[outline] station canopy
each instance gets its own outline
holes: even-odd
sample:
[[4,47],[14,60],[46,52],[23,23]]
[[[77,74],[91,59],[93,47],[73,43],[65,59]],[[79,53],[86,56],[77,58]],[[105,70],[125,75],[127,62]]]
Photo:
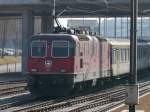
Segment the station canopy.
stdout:
[[[55,0],[56,6],[56,14],[57,16],[66,17],[84,17],[82,16],[89,17],[104,17],[106,16],[111,17],[118,16],[116,17],[123,16],[129,16],[130,14],[130,1],[132,0]],[[17,15],[21,14],[22,12],[26,10],[30,10],[34,12],[36,15],[40,15],[44,13],[45,12],[50,13],[54,7],[54,0],[0,0],[0,14],[1,16]],[[139,0],[139,15],[145,16],[149,16],[150,12],[150,0]]]

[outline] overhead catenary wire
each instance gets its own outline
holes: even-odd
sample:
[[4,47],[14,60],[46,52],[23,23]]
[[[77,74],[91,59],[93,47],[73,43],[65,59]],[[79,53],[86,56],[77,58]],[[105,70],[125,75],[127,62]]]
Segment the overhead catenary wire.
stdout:
[[[129,13],[130,11],[130,7],[120,4],[115,4],[108,1],[110,0],[104,0],[104,2],[103,0],[104,4],[102,3],[91,1],[79,1],[73,2],[73,4],[86,3],[88,5],[95,5],[95,7],[99,7],[100,5],[100,7],[104,6],[105,8],[106,3],[109,4],[109,9],[114,9],[125,12]],[[99,12],[103,12],[107,11],[104,9],[106,8],[102,9],[91,10],[91,8],[87,7],[82,8],[77,6],[75,7],[74,8],[72,4],[70,5],[64,5],[64,10],[59,13],[63,12],[63,13],[59,15],[61,15],[66,12],[66,13],[70,11],[82,12],[84,13],[91,14],[97,16],[104,16],[104,14],[100,13],[102,14],[96,14]],[[141,14],[148,13],[150,12],[150,9],[145,9],[147,10],[139,10],[140,15]],[[58,3],[60,2],[57,2],[57,6],[61,6],[61,1],[60,3]],[[54,5],[56,8],[56,0],[52,0],[54,1]],[[53,12],[58,13],[55,9]]]

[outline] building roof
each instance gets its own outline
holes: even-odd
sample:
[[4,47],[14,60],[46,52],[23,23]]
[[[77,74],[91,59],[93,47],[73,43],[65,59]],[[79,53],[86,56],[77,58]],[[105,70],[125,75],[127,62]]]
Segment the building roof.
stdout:
[[[100,17],[109,16],[129,16],[130,14],[130,1],[132,0],[56,0],[56,14],[59,15],[59,14],[62,16],[71,16],[80,17],[84,15],[85,16],[91,17],[91,16],[95,17],[100,16]],[[53,9],[53,0],[0,0],[0,15],[19,14],[23,11],[27,9],[29,10],[33,10],[36,14],[42,14],[42,12],[51,12],[49,11]],[[150,11],[150,7],[149,9],[150,4],[150,0],[138,0],[139,2],[139,14],[142,15],[149,15]]]

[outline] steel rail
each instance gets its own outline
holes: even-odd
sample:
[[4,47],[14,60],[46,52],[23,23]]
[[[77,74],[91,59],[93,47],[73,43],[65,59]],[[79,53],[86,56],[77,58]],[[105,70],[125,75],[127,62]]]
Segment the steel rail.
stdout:
[[[43,102],[39,104],[37,104],[27,107],[13,111],[14,112],[39,112],[43,111],[45,112],[52,111],[60,109],[66,109],[70,107],[73,107],[73,109],[68,111],[69,112],[78,112],[89,109],[101,106],[105,106],[107,104],[108,106],[102,109],[98,109],[101,110],[98,112],[104,112],[105,110],[109,110],[113,108],[118,105],[122,104],[124,102],[125,94],[125,87],[124,89],[123,87],[116,90],[114,90],[112,89],[104,93],[99,93],[83,96],[71,98],[63,100],[62,99],[54,102],[50,101]],[[150,91],[149,85],[150,87],[150,81],[146,81],[148,82],[140,83],[139,84],[140,92],[140,96],[144,94],[145,94]],[[85,103],[88,102],[90,103],[83,106],[75,106],[81,104]],[[113,103],[111,102],[115,102],[114,104],[110,104]]]
[[11,87],[0,89],[0,97],[2,97],[15,94],[20,93],[27,91],[27,86],[25,85],[20,85],[22,86],[17,86]]
[[[103,106],[109,103],[111,104],[109,105],[107,105],[107,106],[100,109],[96,111],[92,111],[95,112],[105,112],[111,110],[113,108],[114,108],[119,105],[123,104],[125,102],[124,98],[125,100],[125,93],[123,94],[118,94],[115,96],[114,96],[112,100],[107,99],[106,101],[104,100],[105,101],[96,102],[92,104],[86,105],[82,107],[77,108],[67,112],[78,112],[82,111],[96,107],[101,106]],[[150,92],[150,83],[148,82],[144,83],[142,84],[144,85],[140,84],[139,83],[140,87],[139,96],[141,96],[149,92]],[[147,87],[144,86],[149,86]]]
[[37,111],[35,112],[46,111],[48,110],[49,111],[60,109],[66,108],[74,105],[79,104],[90,101],[92,101],[96,100],[100,98],[102,100],[106,98],[109,99],[109,98],[111,99],[113,94],[114,95],[117,93],[122,93],[124,91],[125,93],[125,89],[123,88],[124,89],[114,90],[110,91],[112,92],[100,93],[95,95],[95,94],[90,96],[78,98],[77,99],[73,99],[57,103],[52,104],[51,101],[49,104],[49,102],[38,105],[36,105],[22,109],[14,111],[15,112],[22,112],[22,111],[26,112],[30,112]]
[[22,83],[23,84],[27,84],[27,81],[25,80],[18,80],[16,81],[12,81],[4,82],[0,82],[0,86],[3,85],[18,84]]

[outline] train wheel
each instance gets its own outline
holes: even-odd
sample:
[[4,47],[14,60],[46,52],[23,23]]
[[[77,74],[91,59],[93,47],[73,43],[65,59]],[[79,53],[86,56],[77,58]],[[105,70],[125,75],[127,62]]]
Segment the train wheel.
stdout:
[[85,84],[84,89],[87,90],[91,89],[92,85],[92,81],[89,81],[85,82]]
[[72,93],[76,93],[79,92],[79,85],[77,84],[75,84],[73,88]]

